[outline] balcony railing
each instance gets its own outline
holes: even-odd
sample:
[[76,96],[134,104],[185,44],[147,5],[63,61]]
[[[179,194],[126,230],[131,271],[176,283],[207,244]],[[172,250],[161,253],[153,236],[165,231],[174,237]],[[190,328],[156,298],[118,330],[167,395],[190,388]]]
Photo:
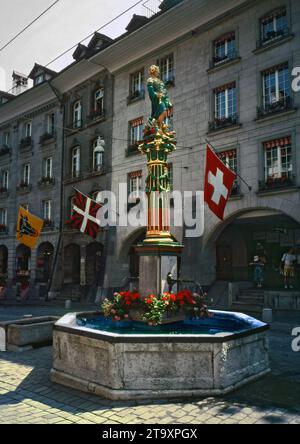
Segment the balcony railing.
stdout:
[[142,142],[137,142],[134,144],[130,144],[126,150],[126,156],[137,155],[135,154],[140,154],[140,151],[138,149],[139,143],[141,143]]
[[233,126],[238,124],[238,115],[236,114],[233,115],[228,117],[220,118],[216,118],[211,122],[209,122],[209,131],[213,131],[217,130],[222,129]]
[[274,43],[281,40],[282,39],[291,35],[289,27],[276,31],[274,30],[267,33],[266,36],[262,36],[260,40],[257,43],[257,49],[264,47],[266,45]]
[[44,134],[40,137],[40,144],[42,145],[47,142],[53,140],[55,138],[55,134],[53,133],[48,133],[48,132]]
[[266,104],[262,106],[257,109],[257,117],[259,118],[273,114],[279,113],[295,109],[294,108],[292,98],[288,96],[273,102]]
[[20,149],[28,148],[32,146],[32,139],[29,135],[28,137],[26,137],[22,139],[21,138],[20,145]]
[[145,91],[143,90],[137,90],[133,92],[127,97],[127,104],[133,103],[134,102],[145,98]]
[[237,52],[235,51],[231,51],[227,54],[222,56],[214,56],[212,61],[210,65],[210,68],[214,68],[214,67],[222,65],[228,63],[229,61],[237,59]]
[[0,149],[0,156],[4,156],[5,155],[10,154],[10,149],[7,145],[3,145]]
[[269,177],[265,180],[259,182],[259,191],[264,191],[282,189],[295,186],[296,183],[295,176],[291,175],[290,176],[286,175],[284,175],[280,177]]
[[53,221],[49,219],[45,219],[44,222],[43,229],[53,229],[54,227],[54,223]]
[[98,110],[94,110],[87,118],[87,122],[90,123],[90,122],[100,120],[105,119],[105,111],[104,109],[100,109]]
[[8,233],[8,229],[7,225],[4,224],[0,224],[0,234],[4,234]]
[[172,87],[176,86],[175,85],[175,76],[172,74],[170,74],[164,78],[165,85],[167,88]]
[[67,127],[69,130],[73,130],[75,131],[81,129],[83,125],[83,119],[77,119],[79,120],[75,120],[70,123]]
[[47,176],[43,177],[39,180],[38,185],[42,186],[45,185],[45,186],[50,185],[54,185],[55,183],[55,179],[52,177],[45,177]]
[[31,191],[32,187],[32,185],[26,182],[22,181],[22,183],[21,181],[17,187],[17,191],[23,192],[27,192]]
[[239,196],[240,194],[240,187],[239,183],[237,183],[235,182],[232,189],[230,196],[231,197]]

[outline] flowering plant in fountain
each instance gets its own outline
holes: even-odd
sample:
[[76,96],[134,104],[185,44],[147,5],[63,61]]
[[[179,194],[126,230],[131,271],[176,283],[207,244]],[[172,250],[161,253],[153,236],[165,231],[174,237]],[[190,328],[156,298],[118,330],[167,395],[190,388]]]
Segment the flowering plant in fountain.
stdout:
[[186,315],[191,319],[211,316],[205,303],[205,293],[201,296],[197,294],[193,294],[188,290],[182,290],[176,294],[170,293],[165,293],[157,295],[152,294],[143,299],[138,292],[125,292],[115,293],[112,301],[107,299],[103,302],[102,307],[105,318],[111,318],[114,322],[135,320],[137,312],[140,314],[139,319],[154,327],[161,324],[168,319],[181,315],[183,320]]
[[111,318],[115,321],[130,320],[130,309],[139,305],[140,299],[140,294],[137,292],[121,292],[119,293],[115,293],[112,301],[105,299],[102,305],[103,312],[106,318]]

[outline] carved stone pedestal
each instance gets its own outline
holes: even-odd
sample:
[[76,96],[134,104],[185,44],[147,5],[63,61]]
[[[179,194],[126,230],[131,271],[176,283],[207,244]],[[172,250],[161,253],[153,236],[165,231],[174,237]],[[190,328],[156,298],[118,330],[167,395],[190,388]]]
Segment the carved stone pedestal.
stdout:
[[[140,258],[140,270],[139,291],[143,297],[153,294],[157,295],[168,291],[169,289],[167,281],[167,276],[170,272],[174,278],[177,279],[180,266],[180,262],[183,246],[175,242],[167,245],[147,244],[143,244],[136,247],[136,251]],[[174,286],[172,291],[176,292],[176,286]]]

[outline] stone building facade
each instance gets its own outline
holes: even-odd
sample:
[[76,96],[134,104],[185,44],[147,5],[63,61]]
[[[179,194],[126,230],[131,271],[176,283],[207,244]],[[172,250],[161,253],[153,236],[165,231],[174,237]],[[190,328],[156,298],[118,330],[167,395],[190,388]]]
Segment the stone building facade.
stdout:
[[[299,188],[300,182],[299,145],[300,141],[299,110],[300,95],[291,90],[292,68],[300,65],[298,38],[300,27],[300,4],[293,0],[284,2],[275,0],[227,2],[190,0],[181,2],[111,47],[116,62],[111,62],[111,69],[115,78],[113,137],[112,190],[118,194],[119,182],[132,183],[132,189],[143,188],[146,175],[145,160],[137,151],[132,137],[138,138],[149,115],[150,105],[145,88],[148,67],[154,63],[159,63],[164,78],[167,82],[171,99],[174,103],[173,122],[178,138],[178,150],[171,157],[174,190],[195,192],[204,188],[205,150],[207,138],[223,159],[240,174],[249,187],[238,178],[227,207],[224,222],[219,221],[206,207],[204,215],[204,234],[196,238],[185,237],[185,228],[173,230],[173,234],[185,245],[181,270],[182,276],[211,286],[216,280],[251,280],[249,264],[258,248],[263,248],[268,258],[267,285],[283,285],[278,270],[283,251],[300,243],[300,225]],[[117,227],[115,235],[113,255],[108,258],[107,266],[108,286],[119,287],[126,277],[138,275],[138,263],[132,255],[132,246],[143,238],[144,228]],[[94,60],[106,60],[103,53]]]
[[[84,81],[65,94],[65,135],[63,189],[63,221],[69,221],[72,211],[72,201],[76,189],[97,201],[101,202],[101,191],[110,190],[111,170],[112,116],[113,78],[106,70],[95,76]],[[64,224],[63,228],[60,260],[55,278],[55,286],[64,293],[77,297],[86,294],[87,290],[91,290],[95,292],[97,287],[103,286],[105,270],[105,261],[109,232],[102,229],[95,240]]]
[[[64,222],[69,219],[74,188],[101,200],[101,191],[112,190],[120,201],[119,184],[126,184],[125,198],[129,191],[137,193],[143,189],[146,177],[146,160],[136,149],[150,111],[150,103],[146,89],[147,67],[158,63],[174,106],[167,120],[177,133],[178,149],[170,158],[170,174],[174,190],[194,192],[193,205],[198,203],[195,192],[203,190],[206,140],[212,144],[222,159],[244,179],[237,179],[222,223],[205,206],[204,213],[204,232],[196,238],[187,237],[187,226],[173,228],[173,235],[185,245],[181,268],[181,276],[210,286],[217,280],[246,280],[250,278],[249,262],[258,248],[264,249],[268,259],[267,283],[281,285],[278,267],[283,252],[300,244],[300,210],[299,204],[300,166],[298,148],[300,141],[299,94],[291,89],[293,67],[300,66],[299,40],[300,24],[300,6],[298,0],[239,0],[233,1],[163,0],[160,13],[148,18],[134,15],[125,34],[113,41],[97,32],[87,46],[79,45],[74,54],[75,62],[57,75],[37,64],[31,72],[36,87],[16,97],[6,96],[0,110],[0,141],[4,149],[0,153],[0,170],[10,170],[8,191],[1,192],[0,210],[0,223],[10,220],[9,232],[0,235],[1,263],[5,263],[6,251],[8,276],[12,283],[17,269],[15,223],[18,204],[28,204],[33,213],[43,215],[43,203],[52,200],[52,223],[42,235],[40,243],[49,242],[54,248],[54,269],[51,285],[52,291],[72,296],[86,295],[98,286],[108,289],[121,288],[128,277],[138,278],[138,261],[133,248],[145,236],[145,227],[116,226],[101,232],[95,241],[66,227]],[[41,181],[43,160],[52,157],[53,182]],[[32,122],[32,144],[20,147],[20,141],[28,135],[28,122]],[[25,166],[30,163],[31,187],[20,187],[21,181],[27,175]],[[45,123],[56,128],[54,139],[45,133]],[[37,250],[32,253],[31,264],[42,264]],[[31,267],[33,282],[37,281],[38,267]],[[134,206],[134,202],[125,203],[127,211]],[[49,117],[54,112],[56,121]]]
[[[0,271],[2,278],[7,281],[9,291],[15,293],[17,282],[25,275],[30,277],[31,292],[42,296],[47,290],[59,236],[61,199],[61,172],[62,111],[60,103],[48,84],[56,74],[40,66],[38,74],[41,80],[32,89],[28,90],[17,96],[10,95],[5,103],[0,106],[0,138],[1,142],[0,157],[0,172],[1,176],[0,199],[1,230],[0,235]],[[16,229],[19,206],[23,207],[46,221],[36,248],[32,250],[18,243],[16,239]],[[42,78],[44,74],[48,76],[46,82]],[[34,71],[31,75],[35,82]]]

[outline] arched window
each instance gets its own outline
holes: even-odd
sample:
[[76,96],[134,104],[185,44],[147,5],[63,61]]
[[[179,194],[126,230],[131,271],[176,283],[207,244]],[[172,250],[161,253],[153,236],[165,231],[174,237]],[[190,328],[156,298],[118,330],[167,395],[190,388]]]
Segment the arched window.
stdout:
[[93,170],[96,171],[101,171],[104,165],[104,153],[105,141],[100,137],[98,137],[93,143]]
[[74,178],[79,177],[80,173],[80,148],[81,147],[77,146],[73,148],[72,153],[72,177]]
[[76,128],[80,128],[82,125],[82,107],[81,100],[79,100],[75,102],[73,106],[73,127]]

